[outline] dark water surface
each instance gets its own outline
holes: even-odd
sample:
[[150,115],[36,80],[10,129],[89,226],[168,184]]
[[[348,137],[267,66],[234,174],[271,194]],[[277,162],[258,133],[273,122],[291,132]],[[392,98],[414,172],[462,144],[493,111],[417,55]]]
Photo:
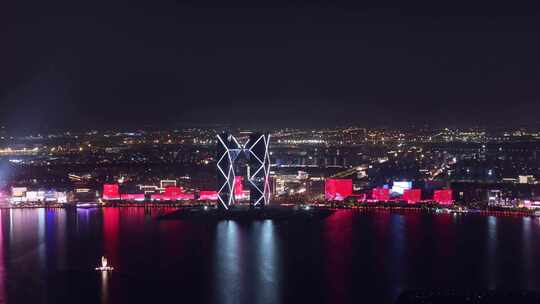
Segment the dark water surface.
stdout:
[[[392,303],[403,290],[428,288],[540,290],[540,223],[538,219],[515,217],[488,217],[473,215],[434,215],[415,213],[395,214],[384,212],[339,211],[324,220],[235,222],[227,221],[205,223],[174,220],[158,221],[155,216],[173,209],[106,208],[86,210],[38,209],[1,210],[0,287],[0,300],[9,303],[297,303]],[[102,274],[93,270],[104,254],[116,269],[113,273]]]

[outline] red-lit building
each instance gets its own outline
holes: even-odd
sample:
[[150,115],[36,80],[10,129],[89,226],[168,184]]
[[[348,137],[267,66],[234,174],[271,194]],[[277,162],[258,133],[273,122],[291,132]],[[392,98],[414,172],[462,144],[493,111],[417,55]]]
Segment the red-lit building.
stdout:
[[102,198],[106,200],[118,200],[120,199],[119,186],[118,184],[104,184],[103,187],[103,193]]
[[161,201],[166,200],[163,194],[159,193],[155,193],[157,194],[151,194],[150,199],[153,201]]
[[408,202],[410,204],[414,204],[420,201],[421,199],[421,193],[422,195],[421,189],[405,189],[404,192],[403,196],[403,200]]
[[189,200],[194,200],[195,198],[194,194],[186,193],[181,193],[174,195],[167,195],[163,193],[159,194],[152,194],[151,196],[151,200],[154,201],[170,201]]
[[195,195],[194,194],[186,193],[182,193],[178,195],[177,194],[176,200],[193,200],[195,199]]
[[145,195],[142,193],[138,193],[132,194],[134,193],[130,193],[126,194],[120,194],[120,196],[121,200],[130,201],[144,201],[145,199]]
[[325,200],[331,200],[342,201],[348,197],[352,194],[352,179],[327,179],[325,182]]
[[170,186],[165,188],[164,195],[166,197],[173,199],[180,195],[180,194],[184,193],[182,187],[174,186]]
[[182,187],[175,186],[165,187],[165,192],[160,194],[152,194],[151,196],[151,200],[156,201],[168,201],[189,200],[193,200],[194,198],[194,194],[186,193],[184,191]]
[[199,200],[218,200],[218,196],[217,191],[200,191],[199,196]]
[[445,190],[435,190],[434,193],[434,198],[433,196],[434,201],[442,205],[450,205],[453,203],[452,194],[452,190],[448,189],[443,189]]
[[372,198],[373,200],[386,202],[390,200],[390,189],[384,188],[376,188],[372,189]]

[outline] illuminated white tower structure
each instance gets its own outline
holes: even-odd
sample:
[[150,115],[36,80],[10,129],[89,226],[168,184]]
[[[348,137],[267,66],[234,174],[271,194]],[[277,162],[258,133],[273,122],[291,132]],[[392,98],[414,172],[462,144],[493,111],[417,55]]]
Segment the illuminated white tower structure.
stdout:
[[218,140],[217,152],[218,198],[221,208],[228,209],[235,204],[235,182],[239,176],[245,177],[248,182],[250,191],[250,206],[264,206],[269,204],[270,198],[269,173],[270,169],[270,164],[268,148],[269,146],[270,135],[261,133],[250,134],[248,141],[242,145],[232,134],[224,133],[217,136]]

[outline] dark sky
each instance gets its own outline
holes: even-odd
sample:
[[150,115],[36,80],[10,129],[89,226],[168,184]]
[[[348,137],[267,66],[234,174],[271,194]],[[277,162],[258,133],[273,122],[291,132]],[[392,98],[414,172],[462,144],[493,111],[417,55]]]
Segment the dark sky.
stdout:
[[483,124],[507,124],[519,122],[536,122],[540,109],[540,18],[536,7],[512,7],[512,1],[498,5],[491,2],[460,5],[453,2],[444,7],[439,3],[428,5],[392,5],[377,7],[357,3],[297,2],[291,3],[251,1],[234,5],[227,1],[200,1],[185,3],[164,0],[154,1],[18,1],[0,2],[0,116],[8,126],[29,129],[80,127],[204,124],[215,122],[254,126],[328,126],[347,123],[366,125],[422,123]]

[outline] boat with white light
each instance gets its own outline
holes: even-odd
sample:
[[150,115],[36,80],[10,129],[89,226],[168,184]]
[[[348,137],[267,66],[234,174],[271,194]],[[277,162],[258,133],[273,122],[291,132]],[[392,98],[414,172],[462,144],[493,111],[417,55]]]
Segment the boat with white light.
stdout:
[[97,271],[112,271],[115,269],[111,266],[108,266],[108,262],[106,257],[102,256],[101,261],[101,266],[94,269]]

